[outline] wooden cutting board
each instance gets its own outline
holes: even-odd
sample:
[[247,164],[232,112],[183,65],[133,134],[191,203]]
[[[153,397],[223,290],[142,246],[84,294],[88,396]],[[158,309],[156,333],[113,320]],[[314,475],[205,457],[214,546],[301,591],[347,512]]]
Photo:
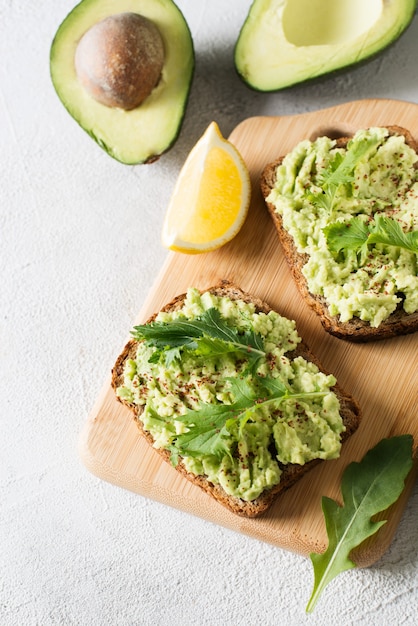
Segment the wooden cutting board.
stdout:
[[[323,463],[310,472],[295,486],[286,492],[263,518],[248,520],[234,515],[180,475],[151,448],[140,435],[129,410],[116,401],[108,378],[81,434],[79,449],[84,464],[96,476],[142,495],[259,539],[304,555],[326,549],[327,541],[321,506],[321,496],[326,495],[340,501],[339,485],[344,468],[353,460],[358,460],[382,438],[404,433],[413,433],[415,456],[418,444],[418,333],[367,345],[351,344],[326,335],[315,315],[303,302],[292,280],[258,187],[261,170],[266,164],[291,150],[303,138],[313,139],[320,135],[345,135],[367,126],[396,124],[407,127],[418,140],[418,105],[392,100],[363,100],[297,116],[255,117],[242,122],[232,133],[230,139],[239,149],[249,168],[253,187],[252,201],[247,221],[239,234],[231,243],[212,253],[194,256],[171,253],[134,323],[142,323],[155,311],[192,285],[202,289],[212,286],[222,279],[228,279],[267,302],[282,314],[296,320],[299,332],[319,357],[326,369],[334,373],[342,386],[356,397],[363,410],[363,419],[359,430],[345,445],[340,459]],[[356,551],[354,559],[359,566],[366,566],[376,561],[390,544],[416,478],[418,467],[416,463],[401,499],[386,513],[388,523]]]

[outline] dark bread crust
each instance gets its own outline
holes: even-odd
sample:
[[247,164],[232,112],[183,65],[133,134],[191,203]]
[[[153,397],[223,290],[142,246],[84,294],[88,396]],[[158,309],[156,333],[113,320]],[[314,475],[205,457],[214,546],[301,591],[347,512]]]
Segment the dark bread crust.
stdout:
[[[356,317],[346,322],[341,322],[338,316],[331,315],[326,302],[324,298],[310,293],[306,280],[302,272],[303,267],[308,259],[308,255],[299,253],[295,247],[293,237],[283,228],[281,216],[275,212],[275,206],[265,200],[275,185],[277,167],[282,163],[284,155],[274,162],[267,165],[262,173],[260,183],[261,191],[277,232],[288,264],[296,284],[305,301],[318,315],[324,329],[336,337],[354,342],[367,342],[412,333],[418,331],[418,311],[411,314],[406,313],[401,306],[376,328],[372,327],[368,322]],[[418,153],[418,145],[408,130],[398,126],[386,126],[391,135],[403,135],[407,144]],[[342,137],[337,139],[336,147],[345,147],[351,137]]]
[[[313,460],[303,466],[294,464],[280,465],[283,473],[279,484],[263,493],[254,501],[248,502],[236,497],[228,495],[221,486],[213,484],[203,476],[197,476],[188,472],[181,461],[175,469],[193,483],[197,485],[231,511],[239,515],[247,517],[255,517],[265,512],[271,505],[280,492],[285,491],[306,473],[321,461]],[[360,410],[354,399],[340,388],[338,383],[333,389],[340,401],[340,412],[346,428],[341,437],[344,442],[359,426],[360,418]],[[266,303],[246,293],[228,281],[223,281],[221,284],[206,290],[218,296],[226,296],[232,299],[239,299],[255,305],[257,312],[263,312],[268,313],[271,309]],[[133,339],[128,342],[123,351],[119,356],[112,370],[112,386],[115,391],[123,382],[123,371],[126,360],[135,357],[138,343]],[[119,398],[117,399],[133,411],[135,420],[142,434],[152,446],[154,442],[152,435],[143,429],[140,417],[142,409]],[[300,344],[292,356],[300,355],[313,362],[323,371],[321,364],[309,350],[305,344]],[[162,311],[174,311],[182,307],[186,294],[182,294],[173,299],[170,303],[163,307]],[[170,463],[170,455],[168,451],[161,449],[156,449],[166,462]],[[157,314],[148,319],[148,323],[154,320]]]

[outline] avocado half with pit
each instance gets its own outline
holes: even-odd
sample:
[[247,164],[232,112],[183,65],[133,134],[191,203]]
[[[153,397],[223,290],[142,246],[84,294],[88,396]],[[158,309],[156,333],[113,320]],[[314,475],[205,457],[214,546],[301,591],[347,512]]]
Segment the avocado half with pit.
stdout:
[[359,63],[374,56],[396,40],[410,24],[417,4],[416,0],[254,0],[240,33],[234,51],[235,66],[239,75],[248,86],[260,91],[276,91]]
[[54,38],[50,53],[50,68],[52,83],[62,103],[77,122],[110,156],[125,164],[136,164],[154,161],[172,146],[179,134],[186,107],[194,71],[194,49],[190,30],[181,12],[172,0],[82,0],[63,21]]

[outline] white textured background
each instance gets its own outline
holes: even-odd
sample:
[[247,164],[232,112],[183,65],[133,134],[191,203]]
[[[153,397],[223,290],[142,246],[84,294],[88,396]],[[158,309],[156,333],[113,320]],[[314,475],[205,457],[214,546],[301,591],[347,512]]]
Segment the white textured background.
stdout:
[[329,79],[276,94],[258,94],[247,89],[234,74],[232,50],[251,0],[178,0],[193,34],[196,52],[196,72],[182,133],[173,150],[151,166],[126,167],[107,157],[67,114],[54,93],[49,78],[49,47],[56,29],[73,5],[71,0],[0,0],[0,385],[0,624],[8,626],[92,625],[286,625],[348,625],[417,624],[418,597],[418,488],[413,493],[391,548],[373,568],[343,573],[328,587],[311,617],[304,614],[312,586],[311,563],[303,558],[221,528],[97,480],[81,465],[77,453],[78,435],[128,331],[167,254],[160,244],[161,223],[170,193],[185,157],[211,120],[216,120],[225,136],[243,119],[253,115],[295,114],[366,97],[398,98],[418,103],[418,17],[395,45],[369,64]]

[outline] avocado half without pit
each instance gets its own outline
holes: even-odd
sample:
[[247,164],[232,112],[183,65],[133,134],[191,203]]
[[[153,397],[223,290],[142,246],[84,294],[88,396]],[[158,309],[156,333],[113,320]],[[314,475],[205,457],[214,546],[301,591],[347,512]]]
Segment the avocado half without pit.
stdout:
[[352,66],[373,57],[399,38],[411,22],[417,5],[417,0],[254,0],[237,40],[234,55],[236,70],[246,85],[260,91],[275,91]]
[[60,99],[68,111],[83,129],[111,156],[122,163],[133,164],[152,162],[171,147],[179,134],[184,115],[194,71],[194,48],[188,25],[178,7],[170,0],[82,0],[65,19],[57,31],[51,47],[50,68],[53,85]]

